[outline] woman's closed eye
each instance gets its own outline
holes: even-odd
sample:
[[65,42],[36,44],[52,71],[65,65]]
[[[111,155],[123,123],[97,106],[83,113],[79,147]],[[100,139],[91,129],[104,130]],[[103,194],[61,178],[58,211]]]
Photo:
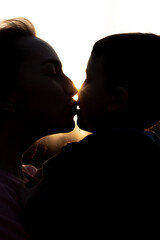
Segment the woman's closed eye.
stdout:
[[55,69],[57,68],[53,65],[54,66],[48,66],[45,70],[45,75],[49,76],[50,77],[55,77],[59,75],[59,73],[58,69]]
[[59,75],[58,74],[56,71],[49,71],[51,72],[47,72],[46,75],[50,77],[54,77]]
[[55,77],[59,76],[62,72],[62,70],[60,66],[61,65],[51,63],[47,63],[45,66],[44,73],[45,75],[52,78]]

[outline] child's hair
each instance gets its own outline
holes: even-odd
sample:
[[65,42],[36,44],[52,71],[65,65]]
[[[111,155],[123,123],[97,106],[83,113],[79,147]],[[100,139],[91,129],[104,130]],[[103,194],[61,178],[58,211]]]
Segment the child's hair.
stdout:
[[92,53],[93,58],[103,58],[103,67],[106,77],[106,86],[112,90],[116,87],[123,87],[127,89],[129,96],[128,107],[128,111],[132,112],[133,116],[138,114],[139,120],[139,124],[146,128],[156,123],[160,118],[160,109],[159,111],[160,103],[160,65],[159,61],[160,55],[160,36],[154,34],[146,33],[126,33],[122,34],[117,34],[106,37],[96,42],[93,48]]
[[6,20],[0,22],[0,100],[2,100],[9,94],[13,91],[15,90],[17,82],[18,82],[18,71],[20,66],[21,60],[21,53],[16,46],[16,41],[20,39],[22,37],[30,37],[28,36],[36,37],[36,32],[34,27],[32,23],[28,20],[24,18],[15,18]]

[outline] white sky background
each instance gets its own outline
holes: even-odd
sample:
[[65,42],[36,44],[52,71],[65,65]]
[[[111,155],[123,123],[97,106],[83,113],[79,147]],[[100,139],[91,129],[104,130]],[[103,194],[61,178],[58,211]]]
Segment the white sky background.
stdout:
[[29,19],[34,25],[37,31],[37,36],[48,42],[55,50],[60,58],[63,65],[63,72],[70,77],[78,89],[85,79],[85,70],[93,45],[96,41],[108,35],[123,32],[152,32],[156,34],[160,34],[160,0],[26,0],[0,0],[0,19],[6,19],[16,17],[24,17]]

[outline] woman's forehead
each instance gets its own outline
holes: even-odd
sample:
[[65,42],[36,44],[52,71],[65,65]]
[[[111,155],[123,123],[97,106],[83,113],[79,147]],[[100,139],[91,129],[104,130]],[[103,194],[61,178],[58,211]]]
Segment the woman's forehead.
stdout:
[[24,61],[31,60],[42,62],[46,61],[49,59],[53,59],[51,60],[60,62],[60,60],[57,54],[53,48],[46,42],[36,37],[23,37],[18,41],[17,46],[23,55],[23,59]]

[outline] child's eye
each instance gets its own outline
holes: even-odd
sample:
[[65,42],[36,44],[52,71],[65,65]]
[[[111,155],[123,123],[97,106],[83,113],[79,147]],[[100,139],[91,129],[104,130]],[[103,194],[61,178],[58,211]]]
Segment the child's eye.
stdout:
[[88,78],[86,78],[84,82],[86,84],[90,83],[90,79]]

